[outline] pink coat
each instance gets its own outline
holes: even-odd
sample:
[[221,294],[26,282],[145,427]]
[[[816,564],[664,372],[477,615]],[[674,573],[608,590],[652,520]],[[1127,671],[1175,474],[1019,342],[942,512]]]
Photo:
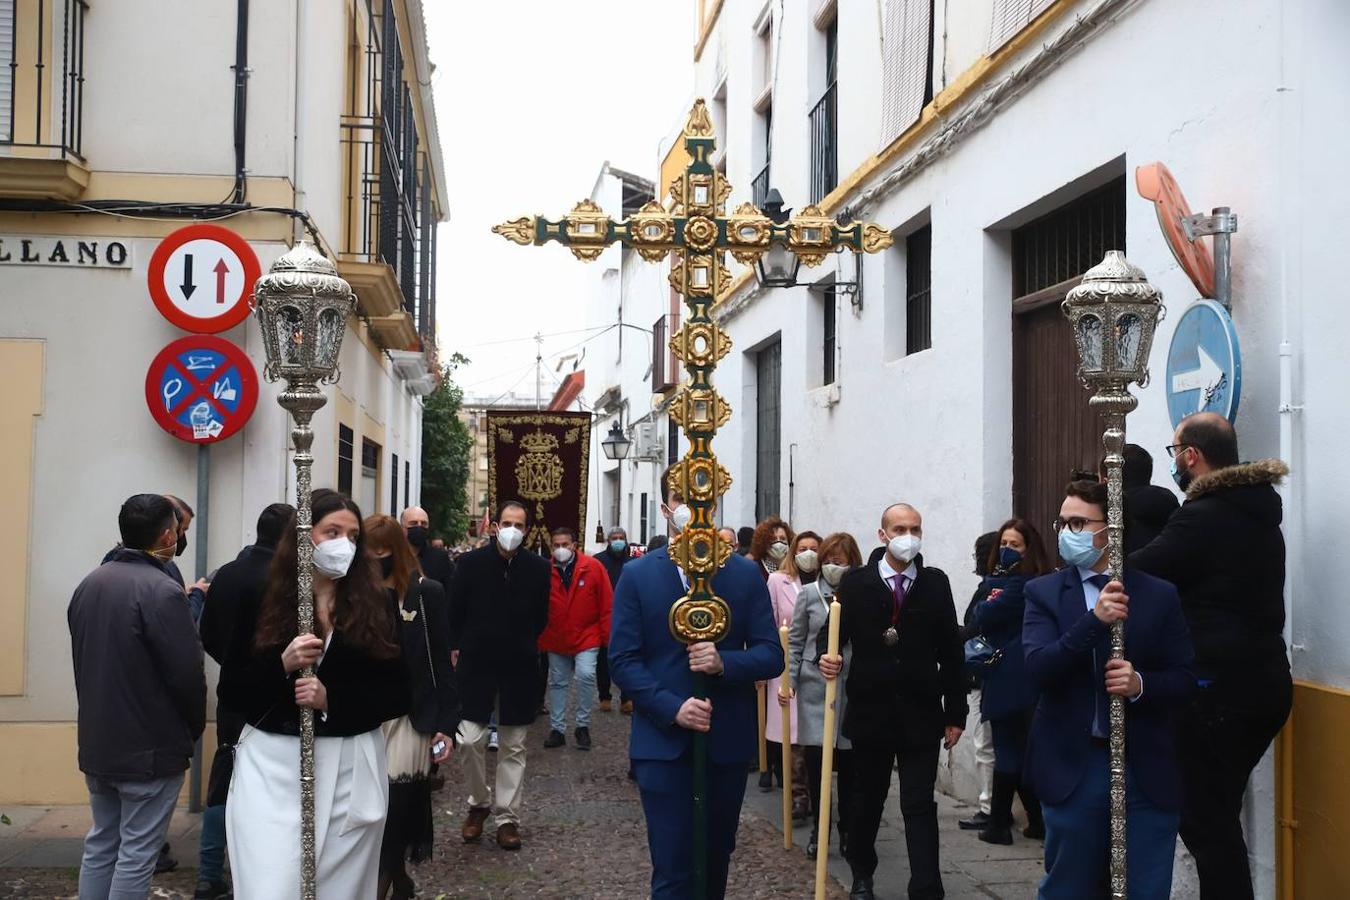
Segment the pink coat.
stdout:
[[[780,571],[769,575],[767,584],[775,626],[791,625],[795,603],[802,584],[797,580],[791,579]],[[782,738],[782,708],[778,701],[779,679],[773,679],[766,691],[766,704],[767,710],[765,736],[767,740],[780,742]],[[796,703],[789,704],[791,741],[794,745],[797,740]]]

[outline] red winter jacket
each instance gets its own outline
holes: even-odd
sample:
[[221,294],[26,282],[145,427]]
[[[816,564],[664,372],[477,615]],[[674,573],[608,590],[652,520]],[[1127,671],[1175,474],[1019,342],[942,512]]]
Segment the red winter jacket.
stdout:
[[574,565],[570,588],[564,587],[557,565],[552,565],[548,626],[538,641],[540,650],[565,655],[572,655],[607,644],[611,621],[612,589],[602,563],[593,557],[578,553]]

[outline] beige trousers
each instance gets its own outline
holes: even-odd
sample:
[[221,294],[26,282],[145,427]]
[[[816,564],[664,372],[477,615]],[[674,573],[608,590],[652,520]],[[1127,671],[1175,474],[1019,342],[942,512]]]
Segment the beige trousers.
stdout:
[[460,722],[459,732],[462,740],[459,750],[469,794],[468,802],[471,807],[491,807],[498,828],[507,823],[518,825],[526,761],[527,726],[498,726],[498,751],[496,755],[495,790],[486,783],[486,758],[490,729],[487,724],[467,721]]

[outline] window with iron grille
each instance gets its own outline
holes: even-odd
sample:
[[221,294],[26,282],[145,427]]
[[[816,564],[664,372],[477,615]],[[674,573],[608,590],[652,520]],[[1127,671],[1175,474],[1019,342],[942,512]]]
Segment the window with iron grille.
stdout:
[[399,510],[398,502],[399,496],[399,483],[400,471],[398,454],[391,454],[391,477],[390,475],[391,489],[389,511],[390,515],[397,515]]
[[352,496],[353,485],[354,443],[354,433],[352,429],[339,423],[337,478],[337,490],[349,498]]
[[672,383],[666,370],[666,358],[667,354],[666,345],[668,338],[666,331],[667,325],[667,316],[663,315],[658,317],[653,326],[652,388],[653,392],[663,391],[671,387]]
[[671,466],[680,459],[680,431],[678,425],[673,417],[668,417],[667,453],[666,464]]
[[410,505],[410,492],[411,476],[410,461],[405,459],[404,466],[404,481],[403,508],[407,509]]
[[85,18],[88,8],[87,0],[24,2],[0,0],[0,145],[45,149],[64,158],[82,159],[82,134],[85,73]]
[[836,17],[825,30],[826,54],[826,86],[823,94],[809,114],[811,141],[811,202],[818,202],[837,186],[837,52],[838,22]]
[[832,285],[823,291],[822,327],[822,385],[834,384],[836,378],[836,361],[837,351],[836,346],[837,314],[836,293]]
[[640,530],[640,543],[644,545],[648,543],[649,530],[648,507],[648,494],[644,492],[640,494],[639,524]]
[[1119,178],[1014,231],[1013,238],[1014,297],[1023,297],[1058,286],[1079,276],[1102,260],[1108,249],[1125,249],[1126,187],[1125,178]]
[[780,513],[781,456],[781,341],[775,341],[756,353],[756,458],[755,511],[756,522]]
[[931,334],[932,313],[931,304],[931,246],[932,234],[931,225],[927,225],[914,232],[906,238],[906,355],[932,348]]

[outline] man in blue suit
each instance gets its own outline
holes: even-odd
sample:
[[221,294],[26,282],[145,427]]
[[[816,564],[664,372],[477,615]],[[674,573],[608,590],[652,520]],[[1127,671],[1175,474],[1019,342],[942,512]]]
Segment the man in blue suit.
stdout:
[[[1125,571],[1123,585],[1107,577],[1107,486],[1090,480],[1069,483],[1057,523],[1059,552],[1067,567],[1027,583],[1023,635],[1026,667],[1040,694],[1028,744],[1028,776],[1042,799],[1046,823],[1045,876],[1038,891],[1040,900],[1086,900],[1109,895],[1109,694],[1126,697],[1127,880],[1130,900],[1166,900],[1170,892],[1182,786],[1168,718],[1183,706],[1195,683],[1190,667],[1194,651],[1174,586],[1137,570]],[[1109,626],[1126,619],[1125,659],[1110,660]]]
[[[707,733],[707,898],[723,898],[747,777],[747,764],[757,752],[755,683],[781,674],[783,655],[764,582],[755,563],[734,554],[713,579],[713,590],[731,607],[730,629],[722,642],[685,645],[671,635],[667,619],[672,605],[687,592],[687,579],[662,546],[625,567],[614,593],[609,651],[611,679],[635,705],[629,750],[647,821],[653,898],[686,898],[692,895],[693,767],[692,734]],[[663,514],[678,533],[690,518],[680,496],[672,496],[664,474],[661,481]],[[708,697],[704,700],[693,698],[693,672],[707,675]]]

